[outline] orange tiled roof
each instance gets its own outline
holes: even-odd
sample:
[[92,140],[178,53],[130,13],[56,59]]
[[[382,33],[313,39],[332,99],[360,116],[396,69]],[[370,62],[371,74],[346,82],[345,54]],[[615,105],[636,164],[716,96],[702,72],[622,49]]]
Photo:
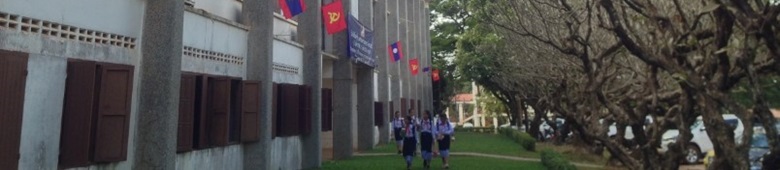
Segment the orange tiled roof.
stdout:
[[458,94],[451,99],[452,102],[468,102],[473,101],[473,95],[471,94],[466,93],[462,94]]

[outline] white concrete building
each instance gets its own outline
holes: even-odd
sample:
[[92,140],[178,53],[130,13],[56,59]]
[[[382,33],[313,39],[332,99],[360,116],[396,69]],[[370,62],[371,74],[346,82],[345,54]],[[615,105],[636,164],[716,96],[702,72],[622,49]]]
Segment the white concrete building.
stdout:
[[[376,65],[371,66],[349,58],[346,30],[330,36],[323,33],[321,7],[333,0],[305,0],[307,10],[290,20],[284,19],[276,0],[159,0],[155,1],[83,0],[0,0],[0,137],[0,169],[303,169],[320,167],[322,160],[347,158],[357,150],[368,150],[387,141],[387,121],[391,112],[412,107],[418,112],[432,109],[430,74],[411,75],[405,66],[410,58],[419,58],[422,66],[431,66],[427,2],[422,0],[376,1],[343,0],[345,12],[353,16],[373,32],[373,48]],[[404,62],[395,63],[388,59],[387,46],[394,41],[404,41]]]

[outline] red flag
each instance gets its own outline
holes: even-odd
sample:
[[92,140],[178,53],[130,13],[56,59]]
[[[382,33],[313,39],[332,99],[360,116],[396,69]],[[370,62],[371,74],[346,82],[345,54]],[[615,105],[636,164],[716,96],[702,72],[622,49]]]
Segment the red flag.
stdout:
[[440,79],[439,74],[439,70],[435,69],[432,71],[432,77],[434,82],[436,82]]
[[410,67],[412,75],[417,75],[419,71],[419,66],[418,59],[416,58],[414,59],[410,59],[409,62]]
[[341,0],[337,0],[329,4],[323,6],[322,9],[323,22],[325,25],[326,32],[329,34],[334,34],[341,31],[345,30],[347,27],[346,21],[346,17],[344,14],[343,6]]

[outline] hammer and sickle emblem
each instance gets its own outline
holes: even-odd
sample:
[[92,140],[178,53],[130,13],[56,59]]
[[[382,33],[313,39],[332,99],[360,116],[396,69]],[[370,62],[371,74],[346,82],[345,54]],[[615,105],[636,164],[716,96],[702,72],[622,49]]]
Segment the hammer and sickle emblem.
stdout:
[[413,71],[414,70],[418,70],[418,66],[414,65],[416,66],[412,66]]
[[334,22],[338,21],[340,17],[340,13],[336,12],[328,12],[328,14],[330,21],[329,19],[329,24],[333,24]]

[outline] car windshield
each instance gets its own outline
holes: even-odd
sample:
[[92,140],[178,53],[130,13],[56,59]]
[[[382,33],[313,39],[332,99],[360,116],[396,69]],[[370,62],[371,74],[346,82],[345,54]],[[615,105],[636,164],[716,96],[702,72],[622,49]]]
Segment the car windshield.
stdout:
[[753,135],[753,138],[751,143],[751,147],[763,148],[767,148],[769,147],[767,138],[766,134],[760,133],[758,133]]

